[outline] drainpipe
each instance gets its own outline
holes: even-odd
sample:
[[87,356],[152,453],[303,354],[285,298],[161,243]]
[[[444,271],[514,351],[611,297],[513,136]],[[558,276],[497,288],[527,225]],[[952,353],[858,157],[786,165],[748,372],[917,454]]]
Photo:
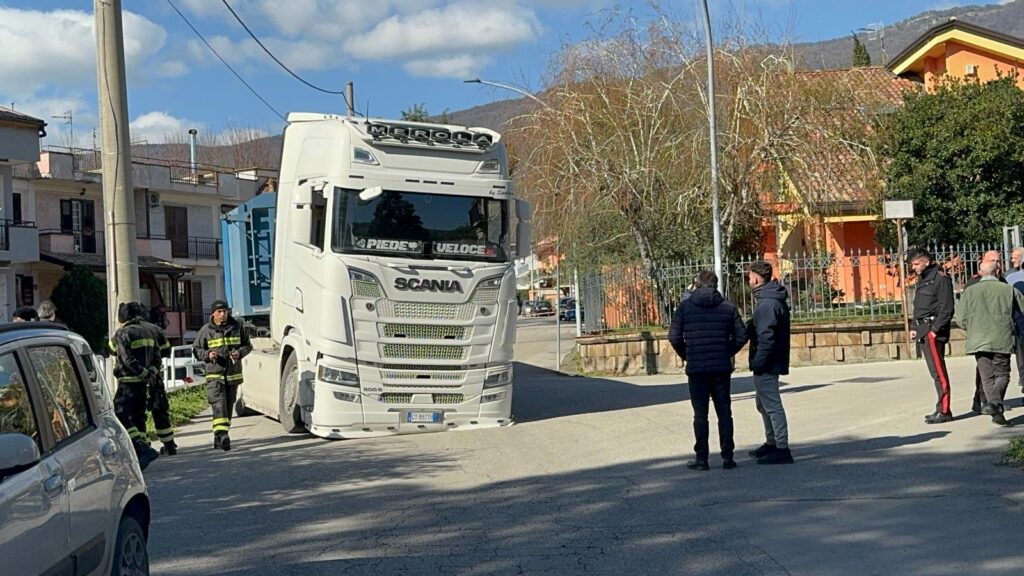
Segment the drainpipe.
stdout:
[[190,151],[189,163],[191,174],[193,178],[196,176],[196,146],[197,130],[193,128],[194,129],[189,129]]

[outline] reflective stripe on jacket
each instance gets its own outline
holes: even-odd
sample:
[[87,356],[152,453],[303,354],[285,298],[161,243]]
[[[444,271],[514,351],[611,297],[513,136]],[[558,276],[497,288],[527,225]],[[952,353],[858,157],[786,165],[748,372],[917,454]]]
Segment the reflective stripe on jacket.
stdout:
[[[236,320],[229,316],[224,324],[216,325],[212,321],[201,328],[193,344],[194,356],[205,363],[207,381],[223,379],[229,384],[241,384],[243,380],[241,358],[247,355],[251,350],[249,338],[241,324]],[[232,351],[238,351],[240,356],[238,361],[231,360],[229,356]],[[217,352],[218,357],[211,361],[208,354],[212,351]]]

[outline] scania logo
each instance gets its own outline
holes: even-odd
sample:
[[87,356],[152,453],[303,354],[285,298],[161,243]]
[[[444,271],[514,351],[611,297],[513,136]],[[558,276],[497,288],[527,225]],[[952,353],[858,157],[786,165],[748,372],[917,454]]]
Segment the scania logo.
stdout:
[[399,290],[410,291],[453,292],[463,292],[460,282],[453,280],[442,280],[411,278],[400,277],[395,279],[394,287]]

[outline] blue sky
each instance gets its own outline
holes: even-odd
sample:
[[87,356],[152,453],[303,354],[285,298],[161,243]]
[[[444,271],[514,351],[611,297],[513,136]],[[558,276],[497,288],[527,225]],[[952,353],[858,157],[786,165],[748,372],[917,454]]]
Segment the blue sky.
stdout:
[[[423,104],[431,113],[461,109],[515,96],[510,92],[461,82],[474,77],[536,89],[541,88],[551,59],[563,44],[579,41],[613,8],[629,11],[642,22],[653,16],[645,0],[264,0],[228,0],[232,7],[279,58],[312,83],[339,91],[347,81],[355,82],[357,110],[381,117],[396,117],[412,104]],[[133,141],[160,142],[169,136],[181,138],[193,126],[208,138],[239,127],[277,134],[284,123],[240,83],[197,38],[165,0],[123,0],[129,88],[128,95]],[[90,147],[97,118],[92,2],[88,0],[0,0],[0,104],[42,118],[51,124],[44,144],[68,145],[70,129],[65,120],[51,117],[72,112],[75,144]],[[787,34],[796,41],[811,41],[847,35],[851,29],[881,21],[888,25],[926,10],[973,4],[994,4],[1008,1],[897,0],[709,0],[713,19],[729,13],[762,20],[774,34]],[[278,111],[345,112],[341,97],[317,93],[289,76],[259,49],[219,0],[170,0],[258,92]],[[699,10],[699,0],[667,0],[662,3],[678,21],[693,21]]]

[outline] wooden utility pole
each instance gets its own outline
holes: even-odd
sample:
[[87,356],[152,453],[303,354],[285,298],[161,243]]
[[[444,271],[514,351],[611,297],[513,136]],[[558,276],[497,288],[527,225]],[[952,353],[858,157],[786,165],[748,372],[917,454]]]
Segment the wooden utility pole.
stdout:
[[127,107],[121,0],[94,0],[94,5],[97,51],[98,105],[101,120],[102,184],[103,191],[107,282],[108,326],[111,334],[118,328],[117,311],[119,302],[139,301],[138,261],[136,247],[136,231],[134,198],[131,174],[130,140]]

